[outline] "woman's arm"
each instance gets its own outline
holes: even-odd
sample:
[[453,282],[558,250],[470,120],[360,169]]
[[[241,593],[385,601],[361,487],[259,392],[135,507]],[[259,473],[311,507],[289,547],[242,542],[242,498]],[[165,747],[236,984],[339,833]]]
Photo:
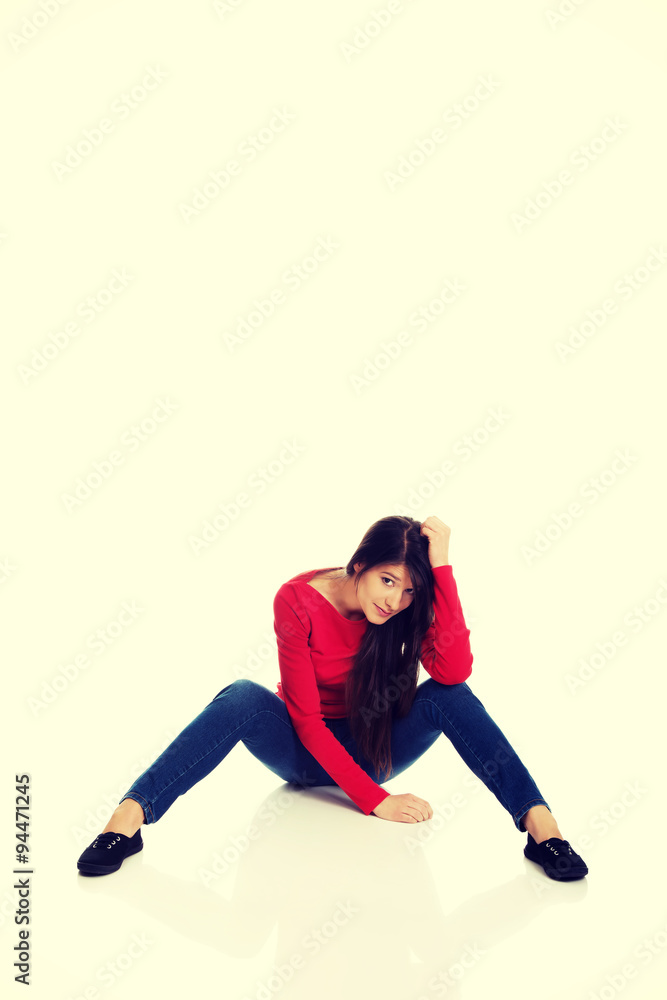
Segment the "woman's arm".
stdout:
[[473,659],[469,640],[470,632],[465,623],[451,564],[433,568],[434,588],[434,607],[435,617],[422,641],[420,659],[427,673],[442,684],[454,684],[463,682],[471,675]]
[[434,609],[435,617],[422,642],[420,660],[431,677],[443,684],[453,684],[465,681],[471,675],[473,658],[469,640],[470,633],[466,625],[452,568],[449,562],[449,542],[451,529],[437,517],[431,515],[422,523],[421,534],[429,539],[428,557],[432,568],[434,584]]
[[310,621],[307,609],[301,601],[293,584],[287,582],[279,589],[274,600],[274,625],[277,641],[282,694],[297,735],[303,744],[331,777],[367,816],[390,794],[379,786],[355,761],[324,723],[309,643]]

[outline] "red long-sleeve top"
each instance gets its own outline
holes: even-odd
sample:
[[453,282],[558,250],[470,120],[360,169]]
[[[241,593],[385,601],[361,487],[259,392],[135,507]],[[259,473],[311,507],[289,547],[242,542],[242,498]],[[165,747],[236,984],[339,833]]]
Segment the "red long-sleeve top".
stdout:
[[[293,576],[279,588],[274,599],[274,627],[277,639],[280,676],[275,693],[283,699],[299,739],[337,784],[367,816],[390,794],[372,779],[355,761],[324,723],[324,718],[341,718],[347,715],[344,695],[345,681],[369,623],[367,619],[351,620],[344,617],[326,597],[307,583],[314,575],[325,571],[315,569]],[[466,680],[471,673],[473,659],[469,640],[470,632],[466,627],[451,564],[432,568],[434,584],[434,618],[422,641],[420,661],[430,676],[442,684],[455,684]]]

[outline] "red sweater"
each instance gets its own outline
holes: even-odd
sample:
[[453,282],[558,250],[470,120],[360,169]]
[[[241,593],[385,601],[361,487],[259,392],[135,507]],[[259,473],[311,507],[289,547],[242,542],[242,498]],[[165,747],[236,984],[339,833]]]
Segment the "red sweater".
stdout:
[[[283,699],[299,739],[333,779],[367,816],[390,794],[366,774],[323,722],[323,718],[341,718],[347,715],[344,697],[345,680],[369,622],[366,618],[351,620],[346,618],[318,591],[307,582],[321,570],[311,570],[292,577],[279,588],[274,599],[274,627],[277,637],[280,677],[275,693]],[[454,685],[470,677],[473,659],[466,627],[451,564],[432,568],[435,594],[434,609],[435,617],[422,641],[420,661],[430,676],[440,683]]]

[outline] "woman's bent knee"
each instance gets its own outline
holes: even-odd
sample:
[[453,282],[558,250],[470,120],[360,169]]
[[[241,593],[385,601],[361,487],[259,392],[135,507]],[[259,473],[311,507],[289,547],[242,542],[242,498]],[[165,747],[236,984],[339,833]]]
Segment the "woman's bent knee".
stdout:
[[469,697],[472,693],[466,682],[462,682],[450,685],[439,682],[432,678],[429,678],[417,686],[417,694],[421,693],[422,697],[426,696],[434,698],[445,698],[451,701],[458,698],[459,699]]
[[251,702],[259,702],[264,699],[270,700],[274,697],[272,692],[268,688],[249,678],[238,678],[220,690],[212,700],[214,701],[223,697],[244,703]]

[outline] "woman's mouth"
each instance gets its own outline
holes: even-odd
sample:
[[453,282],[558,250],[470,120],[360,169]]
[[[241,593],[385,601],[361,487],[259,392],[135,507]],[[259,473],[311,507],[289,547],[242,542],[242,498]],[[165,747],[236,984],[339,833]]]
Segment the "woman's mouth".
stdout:
[[391,612],[386,612],[381,609],[376,603],[375,606],[380,614],[384,617],[389,617],[391,614]]

